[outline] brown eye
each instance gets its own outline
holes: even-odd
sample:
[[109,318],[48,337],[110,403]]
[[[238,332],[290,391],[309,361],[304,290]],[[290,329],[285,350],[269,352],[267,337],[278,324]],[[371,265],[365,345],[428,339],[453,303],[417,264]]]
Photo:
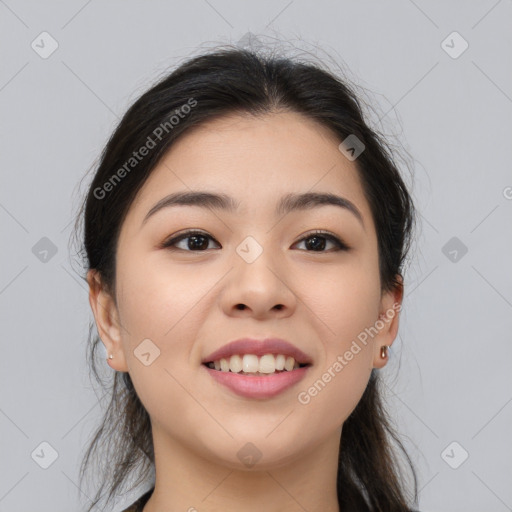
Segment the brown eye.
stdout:
[[[189,231],[165,241],[160,247],[172,250],[182,250],[190,252],[202,252],[208,250],[210,241],[215,242],[220,248],[220,245],[214,238],[207,234],[199,231]],[[346,251],[350,249],[345,243],[336,236],[328,232],[318,231],[310,234],[302,238],[299,242],[305,242],[306,252],[334,252],[344,250]],[[325,250],[329,243],[334,245],[334,249],[329,250]],[[184,242],[180,247],[177,245]]]
[[[307,252],[333,252],[341,250],[349,250],[348,246],[336,236],[330,233],[320,231],[312,233],[302,238],[299,242],[305,241],[305,244]],[[333,250],[324,250],[326,246],[329,242],[334,245],[335,249]]]
[[[209,240],[216,242],[212,237],[202,232],[196,231],[189,231],[166,241],[160,246],[163,248],[167,248],[171,250],[183,250],[191,252],[198,252],[208,250]],[[179,242],[189,240],[180,247],[176,246]]]

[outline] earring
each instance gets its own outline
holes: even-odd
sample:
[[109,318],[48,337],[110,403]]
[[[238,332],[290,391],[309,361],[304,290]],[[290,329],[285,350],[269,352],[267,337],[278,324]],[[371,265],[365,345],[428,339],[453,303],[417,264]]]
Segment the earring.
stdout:
[[112,359],[113,359],[113,355],[111,353],[107,359],[106,358],[107,362]]
[[389,346],[385,345],[381,347],[381,357],[382,359],[386,359],[388,355],[387,352]]

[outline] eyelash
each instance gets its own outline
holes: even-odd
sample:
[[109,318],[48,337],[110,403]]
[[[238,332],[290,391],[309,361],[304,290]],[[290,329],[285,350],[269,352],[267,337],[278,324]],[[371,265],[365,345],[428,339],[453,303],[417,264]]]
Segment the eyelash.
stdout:
[[[321,251],[305,250],[305,252],[321,253],[325,253],[343,251],[349,251],[351,248],[336,236],[328,232],[317,230],[309,233],[295,243],[297,243],[316,236],[320,236],[330,241],[336,245],[336,249],[325,251],[326,250]],[[207,233],[195,230],[189,230],[173,238],[168,239],[161,244],[159,248],[165,248],[172,251],[181,250],[187,252],[204,252],[207,250],[198,250],[180,249],[173,246],[182,240],[196,235],[203,236],[218,243],[214,238],[207,234]]]

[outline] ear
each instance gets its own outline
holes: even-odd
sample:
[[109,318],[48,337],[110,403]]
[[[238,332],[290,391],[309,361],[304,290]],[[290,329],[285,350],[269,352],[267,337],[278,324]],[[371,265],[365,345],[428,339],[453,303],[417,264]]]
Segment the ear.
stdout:
[[397,334],[399,325],[399,313],[401,309],[403,297],[403,277],[398,273],[396,277],[398,284],[392,290],[382,293],[379,314],[379,318],[376,322],[375,326],[379,332],[373,337],[374,347],[373,368],[382,368],[387,364],[388,358],[381,358],[381,350],[382,346],[387,345],[388,347],[392,345]]
[[107,292],[96,269],[92,269],[87,272],[87,281],[89,285],[89,302],[94,315],[98,333],[107,351],[107,355],[112,354],[114,359],[108,361],[110,366],[115,370],[127,372],[128,369],[122,348],[121,337],[121,331],[117,307],[114,298]]

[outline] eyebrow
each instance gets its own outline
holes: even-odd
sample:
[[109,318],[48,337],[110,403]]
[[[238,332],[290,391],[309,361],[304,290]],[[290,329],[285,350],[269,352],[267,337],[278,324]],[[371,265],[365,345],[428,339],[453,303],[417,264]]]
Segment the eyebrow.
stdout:
[[[213,193],[205,191],[186,191],[184,192],[177,192],[166,196],[157,202],[148,212],[142,222],[143,226],[149,218],[162,209],[177,206],[193,206],[226,211],[230,213],[235,213],[241,204],[233,198],[223,193]],[[340,196],[330,193],[307,192],[307,193],[294,194],[290,193],[282,197],[276,206],[275,215],[284,215],[292,211],[305,210],[328,205],[336,206],[351,212],[359,221],[364,226],[363,216],[356,206],[349,200]]]

